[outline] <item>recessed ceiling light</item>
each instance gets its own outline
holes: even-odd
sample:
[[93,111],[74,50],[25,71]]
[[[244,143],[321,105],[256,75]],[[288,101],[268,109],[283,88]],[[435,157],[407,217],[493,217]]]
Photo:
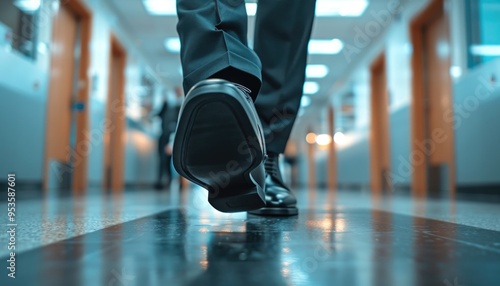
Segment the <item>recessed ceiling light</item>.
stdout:
[[172,53],[176,53],[180,52],[181,46],[180,39],[178,38],[168,38],[164,40],[164,45],[166,49],[166,50]]
[[22,11],[28,13],[32,13],[36,11],[40,8],[41,4],[41,0],[16,0],[15,2],[14,0],[14,5]]
[[368,0],[338,0],[334,1],[328,0],[318,0],[316,6],[316,16],[321,17],[335,16],[348,17],[359,17],[364,13],[368,6]]
[[303,89],[303,93],[306,94],[314,94],[318,92],[319,90],[319,84],[316,82],[306,81],[304,84]]
[[471,53],[471,54],[477,56],[500,56],[500,45],[474,45],[470,47]]
[[310,54],[338,54],[343,49],[344,45],[342,41],[338,39],[326,40],[313,39],[309,41],[308,50]]
[[326,77],[329,72],[329,68],[325,65],[307,65],[306,72],[306,77],[309,78],[322,78]]

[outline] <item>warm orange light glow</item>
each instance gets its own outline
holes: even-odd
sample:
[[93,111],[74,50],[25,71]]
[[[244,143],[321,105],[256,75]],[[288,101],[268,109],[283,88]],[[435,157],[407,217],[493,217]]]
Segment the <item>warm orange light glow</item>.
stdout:
[[308,133],[306,137],[306,142],[310,144],[315,144],[316,142],[316,136],[318,136],[314,133]]

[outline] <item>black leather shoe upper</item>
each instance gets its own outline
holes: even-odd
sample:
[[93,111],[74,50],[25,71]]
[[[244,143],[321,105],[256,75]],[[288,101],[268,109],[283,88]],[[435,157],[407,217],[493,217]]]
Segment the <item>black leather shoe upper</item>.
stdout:
[[264,162],[266,151],[261,124],[251,98],[245,92],[245,88],[220,79],[210,79],[199,82],[188,93],[181,108],[180,115],[173,145],[173,161],[175,169],[184,177],[208,190],[209,194],[208,200],[211,205],[221,212],[237,212],[255,210],[265,207],[265,173]]
[[265,183],[266,181],[265,189],[266,207],[294,207],[297,201],[295,196],[283,181],[279,167],[279,158],[278,154],[270,154],[265,162],[266,178]]

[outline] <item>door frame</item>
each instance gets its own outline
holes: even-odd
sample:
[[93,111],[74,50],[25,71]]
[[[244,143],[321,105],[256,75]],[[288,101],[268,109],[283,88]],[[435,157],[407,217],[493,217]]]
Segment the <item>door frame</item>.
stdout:
[[[80,54],[78,74],[78,91],[76,97],[77,101],[83,104],[84,109],[76,113],[76,144],[74,152],[75,159],[77,163],[73,166],[72,187],[74,193],[81,193],[85,191],[87,187],[87,172],[89,149],[89,144],[87,136],[89,127],[88,118],[88,104],[91,81],[88,72],[90,65],[90,43],[92,35],[92,12],[83,4],[81,0],[66,0],[63,4],[66,8],[76,16],[80,22]],[[49,163],[49,157],[45,150],[43,171],[44,169],[43,180],[43,190],[47,191],[48,187]]]
[[[381,167],[383,160],[381,152],[381,148],[388,148],[386,156],[390,156],[390,145],[386,146],[383,146],[385,139],[387,144],[390,144],[390,132],[388,138],[381,138],[381,133],[379,132],[379,128],[383,128],[380,123],[387,123],[386,129],[390,131],[390,121],[389,114],[387,114],[387,122],[381,122],[377,119],[377,115],[375,111],[378,111],[378,103],[376,104],[374,99],[376,95],[375,93],[378,85],[375,80],[374,75],[380,69],[382,69],[384,73],[386,92],[385,96],[387,103],[387,108],[389,108],[389,99],[387,79],[386,55],[383,51],[372,63],[370,67],[370,77],[371,75],[370,86],[371,90],[370,97],[371,124],[370,133],[370,164],[371,186],[373,192],[383,192],[384,182],[380,172]],[[387,185],[390,189],[392,182],[387,182]],[[388,171],[390,171],[390,157],[388,157],[389,162]],[[391,178],[388,176],[384,176],[384,177],[387,181]],[[374,128],[374,122],[376,122],[378,126]]]
[[327,183],[328,191],[332,192],[336,190],[337,186],[337,170],[336,145],[334,140],[335,132],[335,124],[334,109],[332,105],[328,105],[328,131],[331,138],[331,142],[328,146],[328,164]]
[[[424,40],[422,31],[425,25],[437,17],[443,14],[446,18],[445,0],[432,0],[424,10],[412,20],[410,27],[410,38],[413,46],[413,50],[411,62],[413,75],[412,77],[411,132],[411,151],[410,155],[415,154],[420,150],[417,142],[423,142],[427,137],[425,124],[426,108],[426,97],[425,84],[426,82],[424,74],[426,70],[424,60]],[[414,195],[421,197],[427,195],[428,179],[427,169],[428,163],[428,156],[424,154],[421,164],[412,163],[412,179],[411,188]],[[454,154],[450,160],[449,172],[450,188],[450,194],[454,194],[455,184],[455,161]],[[451,85],[449,90],[452,92]]]
[[[106,119],[108,124],[105,131],[106,133],[104,136],[108,138],[108,142],[105,141],[104,152],[104,158],[103,179],[102,184],[104,190],[110,189],[114,191],[118,191],[122,190],[124,185],[123,164],[125,153],[125,145],[122,139],[120,142],[120,146],[114,146],[111,148],[111,130],[108,130],[111,128],[116,130],[116,126],[112,126],[117,122],[109,121],[111,118],[110,113],[116,106],[112,102],[115,92],[120,99],[122,105],[118,106],[120,124],[124,124],[118,131],[122,133],[114,136],[124,136],[125,132],[125,79],[125,73],[127,58],[127,54],[126,50],[115,35],[116,34],[111,33],[110,38],[109,61],[109,70],[106,114]],[[113,152],[116,148],[117,152],[122,154],[122,157],[118,159],[114,156],[109,157],[115,162],[108,162],[113,166],[118,166],[115,168],[110,168],[112,173],[110,178],[108,178],[107,160],[109,152]],[[117,85],[118,90],[114,91],[113,76],[115,58],[118,58],[119,72],[117,76]]]
[[[315,192],[317,187],[316,172],[316,159],[315,161],[316,153],[316,143],[307,143],[307,151],[308,173],[308,182],[307,186],[309,192]],[[314,131],[313,127],[308,127],[307,132],[307,134],[313,133]]]

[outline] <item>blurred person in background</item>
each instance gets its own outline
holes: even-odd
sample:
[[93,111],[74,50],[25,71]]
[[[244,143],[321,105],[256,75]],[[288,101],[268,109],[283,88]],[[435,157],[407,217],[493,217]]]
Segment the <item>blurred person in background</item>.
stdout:
[[[158,140],[158,156],[159,162],[158,168],[157,181],[155,185],[155,189],[160,190],[170,188],[172,180],[172,170],[171,166],[172,154],[172,147],[173,135],[175,131],[181,103],[182,99],[182,91],[179,91],[176,99],[164,100],[161,110],[157,115],[161,120],[161,134]],[[166,185],[162,184],[166,181]]]

